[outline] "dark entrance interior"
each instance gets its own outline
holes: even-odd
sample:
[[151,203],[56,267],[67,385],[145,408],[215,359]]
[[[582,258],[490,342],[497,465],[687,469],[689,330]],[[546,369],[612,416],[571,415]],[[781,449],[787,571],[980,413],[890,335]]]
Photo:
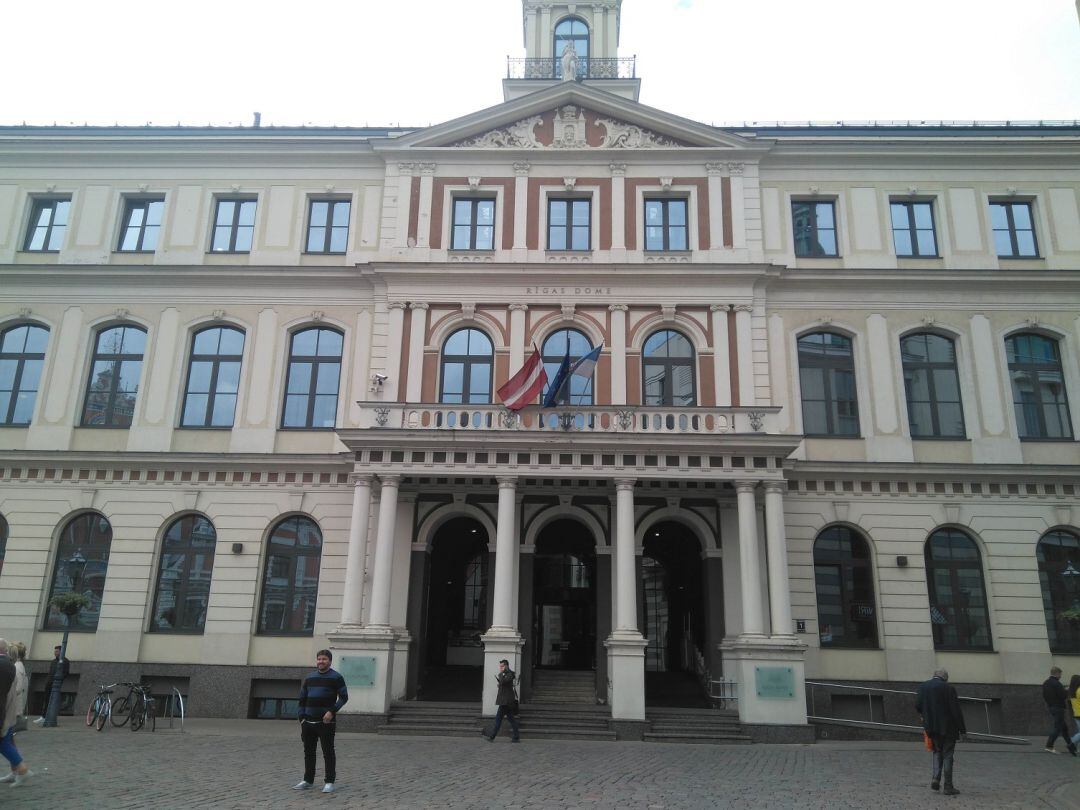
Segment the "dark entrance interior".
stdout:
[[706,618],[703,595],[704,576],[698,540],[686,527],[674,522],[663,522],[651,528],[644,539],[640,583],[642,595],[642,631],[647,639],[645,663],[646,703],[657,706],[709,706],[696,673],[696,663],[706,650]]
[[536,641],[534,665],[543,669],[593,670],[596,663],[596,562],[594,539],[585,527],[573,520],[557,520],[545,527],[538,537],[534,562],[534,598],[533,637]]
[[424,646],[423,675],[417,697],[426,700],[476,700],[482,688],[483,648],[480,637],[489,627],[489,559],[487,530],[477,521],[470,518],[456,518],[443,525],[433,538],[429,564]]

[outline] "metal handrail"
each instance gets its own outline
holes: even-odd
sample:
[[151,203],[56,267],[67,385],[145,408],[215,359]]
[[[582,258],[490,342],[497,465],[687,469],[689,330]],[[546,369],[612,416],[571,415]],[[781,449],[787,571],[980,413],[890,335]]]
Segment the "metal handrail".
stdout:
[[[636,78],[636,56],[626,57],[603,58],[593,57],[578,57],[577,79],[629,79]],[[537,57],[517,58],[507,57],[507,79],[562,79],[562,63],[560,58],[548,57]]]

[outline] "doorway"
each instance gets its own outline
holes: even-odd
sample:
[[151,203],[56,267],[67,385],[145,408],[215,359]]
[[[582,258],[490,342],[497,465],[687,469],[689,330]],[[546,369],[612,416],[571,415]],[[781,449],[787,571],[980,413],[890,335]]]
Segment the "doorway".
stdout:
[[589,531],[577,521],[565,519],[555,521],[543,529],[537,539],[533,574],[534,600],[533,637],[536,641],[534,665],[542,669],[593,670],[596,664],[596,565],[595,542]]

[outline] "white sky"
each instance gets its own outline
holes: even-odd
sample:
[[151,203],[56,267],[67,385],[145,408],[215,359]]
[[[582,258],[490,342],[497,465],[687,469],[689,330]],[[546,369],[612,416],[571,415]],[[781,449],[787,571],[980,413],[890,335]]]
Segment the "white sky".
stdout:
[[[523,56],[520,0],[313,0],[302,2],[231,0],[52,0],[48,2],[9,2],[3,11],[4,41],[0,54],[0,124],[250,124],[253,110],[261,111],[263,125],[429,125],[500,103],[506,55]],[[1080,119],[1080,20],[1073,0],[624,0],[620,55],[636,55],[642,102],[703,122],[947,119]]]

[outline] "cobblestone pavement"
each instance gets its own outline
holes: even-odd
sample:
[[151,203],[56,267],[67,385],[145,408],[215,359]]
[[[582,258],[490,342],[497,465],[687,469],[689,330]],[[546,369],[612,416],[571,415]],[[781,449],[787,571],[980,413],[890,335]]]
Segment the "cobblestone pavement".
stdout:
[[879,808],[889,810],[944,805],[950,808],[1080,808],[1080,759],[1045,753],[1039,744],[1026,747],[960,743],[957,752],[957,797],[942,797],[929,790],[930,755],[917,743],[819,743],[815,745],[722,747],[664,744],[549,741],[528,741],[513,746],[505,736],[491,746],[479,739],[407,737],[343,734],[338,736],[338,792],[332,795],[288,789],[303,775],[299,732],[290,722],[190,720],[184,733],[160,729],[155,733],[109,728],[99,733],[65,717],[59,729],[34,729],[18,736],[19,747],[37,775],[28,785],[15,789],[0,784],[0,808],[60,806],[70,808],[316,808],[616,808]]

